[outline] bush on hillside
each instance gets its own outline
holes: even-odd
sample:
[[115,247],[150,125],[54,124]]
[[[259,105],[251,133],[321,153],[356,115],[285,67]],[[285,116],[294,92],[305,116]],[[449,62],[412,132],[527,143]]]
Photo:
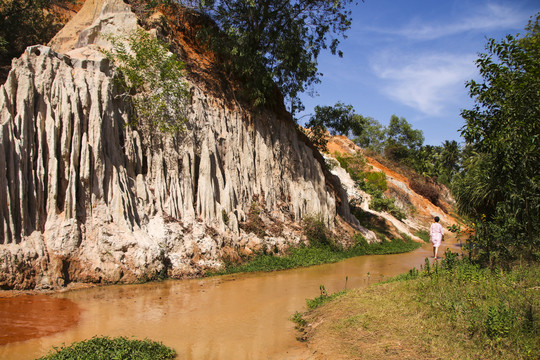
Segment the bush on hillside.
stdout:
[[410,186],[412,190],[428,199],[432,204],[436,206],[440,206],[439,198],[440,196],[440,191],[438,187],[434,184],[432,180],[416,175],[418,176],[413,176],[410,180]]
[[304,235],[308,238],[310,247],[324,247],[335,248],[337,247],[330,231],[325,224],[323,219],[321,215],[317,215],[313,216],[307,216],[303,219],[304,227]]
[[120,87],[123,91],[123,97],[132,101],[136,111],[136,119],[132,119],[132,125],[141,126],[150,132],[156,128],[163,132],[174,133],[183,131],[189,104],[189,89],[184,77],[184,70],[185,64],[169,51],[167,44],[152,36],[142,29],[126,36],[109,36],[112,46],[112,50],[104,50],[105,55],[114,62],[118,70],[117,78]]

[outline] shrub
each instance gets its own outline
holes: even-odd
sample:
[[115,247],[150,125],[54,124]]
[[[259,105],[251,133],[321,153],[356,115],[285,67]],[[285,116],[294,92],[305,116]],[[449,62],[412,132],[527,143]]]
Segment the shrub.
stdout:
[[359,153],[356,153],[352,155],[345,155],[338,153],[333,154],[339,163],[342,168],[346,170],[353,180],[357,182],[363,182],[365,177],[365,171],[367,167],[367,161],[363,155]]
[[132,100],[136,113],[136,118],[131,121],[134,126],[141,125],[150,131],[156,128],[163,132],[174,133],[183,130],[187,112],[189,95],[188,85],[184,79],[184,63],[178,60],[175,54],[169,52],[166,44],[158,39],[154,38],[143,30],[139,30],[125,37],[109,36],[109,40],[112,44],[112,50],[103,50],[106,56],[117,65],[118,73],[118,83],[123,92],[122,96]]
[[440,194],[439,190],[436,185],[429,180],[423,177],[419,176],[413,176],[410,181],[410,186],[412,190],[428,199],[430,202],[436,206],[439,206],[439,198]]
[[316,216],[307,216],[303,219],[304,227],[304,234],[307,238],[311,247],[324,247],[337,248],[330,232],[327,228],[323,220],[321,214]]
[[365,192],[372,193],[369,191],[378,191],[385,192],[388,188],[386,177],[386,173],[378,171],[376,172],[367,172],[364,174],[365,180],[364,179],[365,187]]
[[325,164],[326,166],[329,170],[333,170],[338,164],[337,160],[336,160],[332,158],[325,158]]
[[260,216],[261,210],[258,203],[254,200],[251,204],[249,212],[248,212],[246,221],[239,225],[244,230],[249,233],[253,233],[259,237],[266,236],[265,225]]
[[56,348],[48,355],[37,360],[76,360],[81,359],[90,360],[113,359],[122,359],[126,360],[130,359],[137,360],[161,360],[174,359],[177,353],[172,349],[167,347],[163,344],[146,339],[144,340],[129,340],[124,337],[115,338],[103,337],[95,337],[91,339],[74,343],[66,347]]
[[371,201],[369,205],[370,209],[377,211],[384,211],[389,213],[400,221],[406,218],[405,213],[395,205],[395,198],[387,198],[381,193],[379,192],[372,196]]

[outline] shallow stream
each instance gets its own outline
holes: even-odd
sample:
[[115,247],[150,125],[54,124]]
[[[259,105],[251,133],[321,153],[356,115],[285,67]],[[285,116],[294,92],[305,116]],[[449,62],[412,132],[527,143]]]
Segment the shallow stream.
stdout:
[[[319,285],[324,285],[328,293],[348,288],[359,288],[407,271],[413,267],[419,268],[431,254],[431,246],[425,243],[422,248],[407,254],[363,256],[337,263],[270,273],[256,273],[188,280],[172,280],[156,283],[133,285],[106,286],[49,295],[27,295],[0,299],[0,359],[34,359],[47,353],[52,347],[87,339],[97,335],[134,337],[139,339],[148,338],[162,342],[178,351],[178,359],[292,359],[301,358],[307,347],[296,340],[294,325],[289,319],[295,311],[305,311],[305,299],[319,296]],[[450,246],[455,252],[457,248],[455,243],[445,242],[440,251]]]

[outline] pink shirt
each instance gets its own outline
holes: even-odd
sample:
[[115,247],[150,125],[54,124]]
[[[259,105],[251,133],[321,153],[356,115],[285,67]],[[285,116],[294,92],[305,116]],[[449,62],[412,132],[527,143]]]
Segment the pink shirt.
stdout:
[[443,226],[439,223],[432,223],[430,229],[430,237],[431,241],[434,245],[439,244],[440,246],[440,243],[444,234]]

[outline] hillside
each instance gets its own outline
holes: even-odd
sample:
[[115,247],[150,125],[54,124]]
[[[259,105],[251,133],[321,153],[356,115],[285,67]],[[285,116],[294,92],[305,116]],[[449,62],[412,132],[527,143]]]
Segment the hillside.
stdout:
[[[377,241],[377,235],[350,213],[349,200],[359,195],[366,200],[368,196],[357,191],[347,174],[337,168],[331,171],[325,166],[324,158],[316,151],[283,108],[254,110],[234,97],[235,89],[241,86],[220,73],[217,61],[194,37],[195,30],[206,20],[184,9],[168,10],[161,14],[135,14],[129,5],[119,0],[87,0],[81,9],[47,46],[31,46],[14,62],[5,84],[0,89],[0,167],[6,176],[0,178],[0,287],[4,289],[55,289],[80,283],[127,283],[167,276],[177,278],[202,275],[206,270],[218,268],[226,261],[235,261],[267,248],[279,253],[304,241],[302,218],[316,214],[346,243],[354,232],[361,231],[369,241]],[[185,134],[150,133],[130,125],[131,105],[120,98],[113,79],[115,68],[99,49],[111,48],[106,34],[126,34],[141,27],[169,41],[174,51],[186,65],[191,100]],[[362,202],[364,212],[370,214],[370,224],[381,221],[390,234],[401,237],[402,232],[420,241],[413,233],[426,227],[432,215],[440,215],[446,225],[455,221],[409,189],[408,180],[370,159],[373,168],[385,171],[389,182],[388,195],[399,197],[407,218],[401,222],[389,214],[371,210]],[[345,139],[336,137],[331,145],[344,151],[360,151]]]
[[[456,223],[456,219],[445,210],[453,207],[453,201],[448,190],[441,186],[441,198],[440,202],[445,209],[435,205],[429,200],[411,189],[411,180],[398,172],[389,168],[373,158],[365,154],[363,150],[357,146],[350,140],[344,136],[334,136],[329,138],[328,147],[328,156],[333,158],[337,154],[363,154],[367,161],[368,169],[372,172],[379,171],[385,174],[388,186],[385,196],[389,198],[395,198],[397,207],[405,213],[405,219],[400,220],[386,212],[379,212],[369,208],[371,195],[359,189],[346,171],[337,166],[332,170],[340,179],[348,194],[349,202],[357,204],[366,213],[370,215],[362,225],[370,227],[370,221],[374,225],[385,228],[387,232],[397,237],[404,233],[417,241],[422,241],[416,234],[421,231],[427,231],[434,216],[439,216],[443,224],[447,227]],[[374,239],[375,234],[369,234],[367,239]]]

